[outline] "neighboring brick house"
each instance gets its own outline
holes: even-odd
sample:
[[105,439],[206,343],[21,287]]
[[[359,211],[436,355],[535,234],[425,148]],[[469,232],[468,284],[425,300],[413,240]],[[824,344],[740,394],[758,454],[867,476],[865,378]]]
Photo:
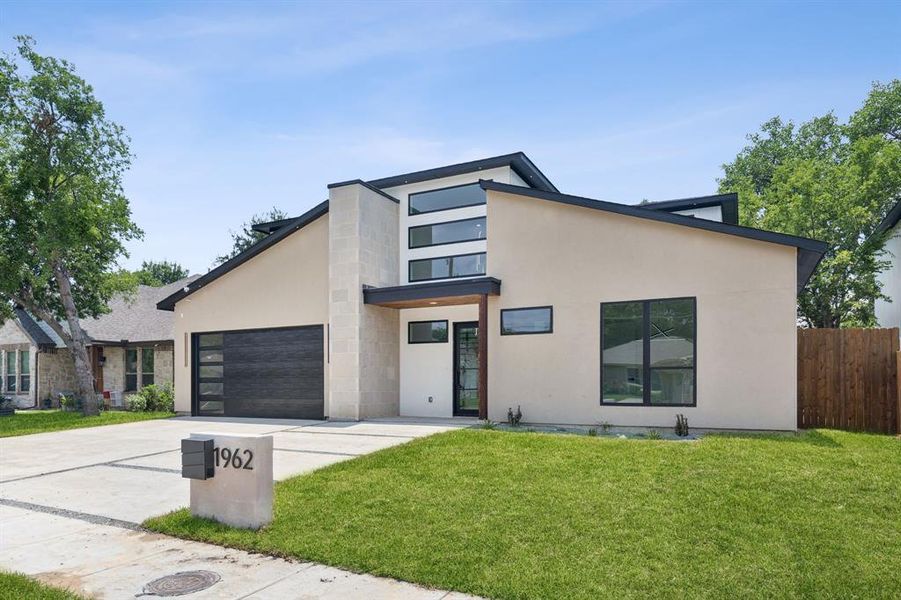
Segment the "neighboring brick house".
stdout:
[[[90,338],[89,353],[97,393],[108,392],[113,405],[121,405],[123,397],[152,383],[173,384],[173,314],[156,310],[155,304],[197,278],[190,277],[163,287],[140,286],[134,295],[116,297],[110,303],[110,312],[95,319],[84,319],[81,324]],[[15,317],[0,325],[0,380],[2,384],[2,396],[13,398],[18,407],[56,406],[59,393],[72,393],[75,389],[74,367],[70,351],[47,323],[38,320],[21,308],[15,308]]]

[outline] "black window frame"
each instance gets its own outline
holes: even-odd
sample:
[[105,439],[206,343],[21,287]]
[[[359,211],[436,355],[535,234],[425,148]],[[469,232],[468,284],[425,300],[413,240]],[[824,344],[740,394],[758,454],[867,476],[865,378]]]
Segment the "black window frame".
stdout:
[[[698,320],[697,303],[697,296],[681,296],[606,302],[600,303],[600,316],[599,327],[600,331],[599,390],[599,399],[602,406],[638,407],[687,408],[697,407],[697,374],[698,370],[697,351],[697,324]],[[656,370],[683,370],[688,367],[651,367],[650,360],[650,304],[654,302],[679,300],[691,300],[693,313],[693,331],[692,404],[668,403],[651,403],[651,371]],[[604,307],[608,305],[641,303],[643,320],[642,326],[643,362],[641,369],[643,380],[642,403],[630,403],[604,402]]]
[[[484,251],[468,253],[431,257],[416,258],[408,260],[408,282],[413,283],[418,283],[430,281],[465,278],[482,277],[486,275],[487,271],[487,252]],[[483,272],[463,275],[450,275],[446,277],[435,277],[420,279],[412,279],[412,263],[417,262],[430,261],[446,259],[452,259],[460,257],[483,255],[486,257],[485,262],[485,268]],[[449,273],[453,271],[453,259],[450,265]]]
[[487,204],[487,192],[483,192],[483,200],[479,202],[461,205],[448,208],[444,208],[426,211],[412,212],[412,198],[415,196],[435,192],[465,187],[480,187],[480,182],[472,182],[468,183],[450,186],[425,190],[408,194],[407,200],[408,212],[408,216],[415,216],[465,208],[476,206],[481,206]]
[[[408,229],[408,249],[419,249],[439,246],[477,241],[483,241],[487,239],[487,215],[471,217],[453,220],[409,226]],[[484,237],[472,238],[447,242],[442,242],[416,246],[412,246],[412,230],[438,226],[442,225],[459,223],[469,221],[475,221],[480,220],[485,221],[485,233]]]
[[[501,309],[499,321],[500,335],[505,336],[530,335],[537,335],[552,334],[554,331],[554,314],[553,305],[546,305],[542,306],[520,307]],[[504,332],[504,317],[505,313],[522,311],[527,310],[538,310],[541,309],[548,309],[550,312],[549,330],[545,331],[510,332]]]
[[[426,320],[408,321],[408,344],[434,344],[449,343],[449,321],[446,319],[430,319]],[[442,341],[438,340],[420,341],[413,341],[411,338],[412,328],[411,326],[415,324],[421,324],[424,323],[444,323],[445,329],[445,339]]]
[[[124,351],[124,392],[136,392],[140,390],[141,373],[140,368],[141,370],[141,347],[126,347]],[[131,351],[135,352],[135,371],[129,371],[129,360],[128,353]],[[129,377],[134,377],[134,386],[129,385]]]

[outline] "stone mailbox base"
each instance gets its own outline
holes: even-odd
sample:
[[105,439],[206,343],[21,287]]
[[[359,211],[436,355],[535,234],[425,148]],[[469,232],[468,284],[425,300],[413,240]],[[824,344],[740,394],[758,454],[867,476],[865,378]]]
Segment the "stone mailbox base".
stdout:
[[190,483],[190,499],[191,513],[196,516],[212,519],[236,527],[256,529],[269,523],[272,519],[273,487],[272,459],[273,455],[273,438],[269,435],[242,435],[211,433],[194,433],[191,438],[214,438],[214,476],[205,480],[192,479]]

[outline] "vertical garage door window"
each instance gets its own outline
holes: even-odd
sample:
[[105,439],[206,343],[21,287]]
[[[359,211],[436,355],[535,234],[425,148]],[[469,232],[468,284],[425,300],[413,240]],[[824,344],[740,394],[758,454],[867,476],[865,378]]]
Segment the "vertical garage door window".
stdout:
[[224,357],[223,334],[202,334],[197,336],[198,351],[197,356],[197,391],[198,413],[202,415],[224,415]]

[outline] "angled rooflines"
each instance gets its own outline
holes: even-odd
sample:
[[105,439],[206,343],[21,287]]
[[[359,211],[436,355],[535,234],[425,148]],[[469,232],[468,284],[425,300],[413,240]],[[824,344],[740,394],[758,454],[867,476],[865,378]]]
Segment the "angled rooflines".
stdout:
[[187,286],[157,303],[157,309],[173,311],[176,303],[256,256],[301,228],[314,221],[328,212],[328,201],[326,200],[311,209],[298,217],[289,220],[289,223],[244,251],[200,277]]
[[21,328],[32,341],[37,346],[41,349],[54,348],[58,345],[41,327],[31,316],[27,311],[18,306],[14,308],[14,313]]
[[901,200],[899,200],[875,229],[875,235],[879,235],[883,234],[895,226],[901,219]]
[[[408,184],[507,166],[511,167],[524,181],[534,188],[557,193],[557,189],[549,180],[522,151],[510,154],[498,156],[415,172],[372,180],[368,182],[373,187],[383,189]],[[328,185],[330,188],[352,182]]]
[[548,192],[485,180],[481,180],[480,185],[484,189],[556,202],[640,218],[658,221],[777,244],[792,246],[798,249],[797,290],[801,290],[809,279],[828,247],[826,243],[816,240],[774,232],[676,214],[660,210],[651,210],[638,206],[631,206],[557,193]]
[[258,232],[266,234],[270,234],[288,225],[296,219],[295,217],[288,218],[265,222],[252,225],[251,229]]
[[645,209],[673,212],[715,206],[721,206],[722,221],[729,224],[738,225],[738,193],[727,193],[707,196],[644,203],[636,206]]

